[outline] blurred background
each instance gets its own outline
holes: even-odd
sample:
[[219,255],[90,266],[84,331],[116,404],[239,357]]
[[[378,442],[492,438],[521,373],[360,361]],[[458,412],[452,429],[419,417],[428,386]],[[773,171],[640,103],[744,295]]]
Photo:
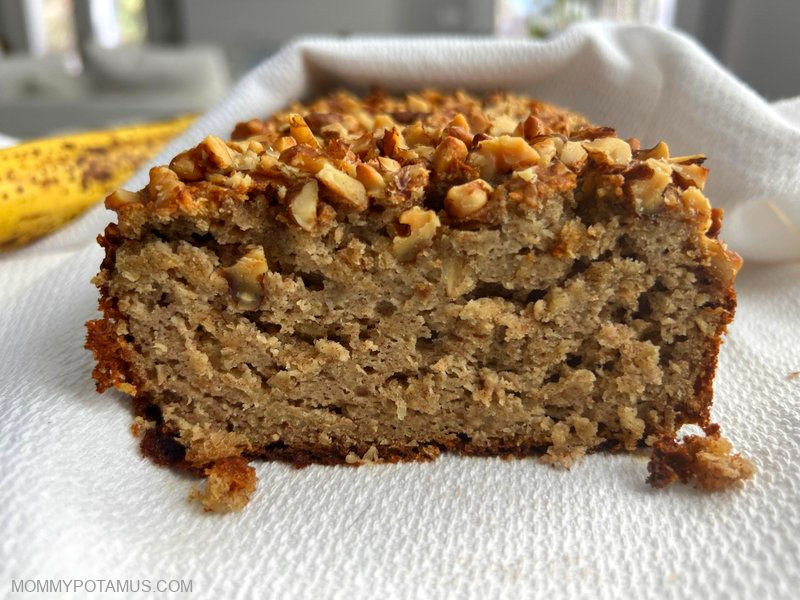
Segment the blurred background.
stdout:
[[581,19],[600,18],[675,27],[694,37],[732,71],[769,100],[800,95],[800,68],[796,67],[800,49],[800,0],[457,0],[160,0],[0,0],[0,133],[22,138],[137,121],[147,121],[204,110],[221,97],[237,77],[295,36],[307,34],[351,35],[362,33],[385,34],[471,34],[544,38]]

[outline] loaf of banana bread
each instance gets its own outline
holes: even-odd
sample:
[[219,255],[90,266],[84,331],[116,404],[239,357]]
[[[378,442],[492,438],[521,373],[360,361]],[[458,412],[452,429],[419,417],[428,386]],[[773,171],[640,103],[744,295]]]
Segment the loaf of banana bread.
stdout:
[[[735,310],[733,280],[742,260],[717,239],[721,217],[702,193],[707,173],[702,155],[672,157],[665,142],[646,148],[572,112],[519,95],[499,93],[485,97],[424,91],[396,98],[377,91],[363,99],[342,91],[236,127],[230,142],[211,136],[150,173],[150,182],[141,192],[116,191],[105,203],[119,215],[99,239],[107,254],[96,279],[103,318],[89,323],[88,345],[98,361],[94,374],[100,391],[112,386],[132,396],[144,434],[142,446],[154,459],[207,473],[211,483],[205,501],[208,508],[242,507],[255,483],[246,459],[261,457],[304,463],[359,463],[433,458],[443,450],[475,455],[540,455],[550,463],[567,466],[588,450],[631,450],[671,439],[686,422],[708,427],[714,374],[721,337]],[[710,487],[749,475],[748,463],[727,461]],[[661,486],[677,476],[663,461],[652,468],[651,482]]]

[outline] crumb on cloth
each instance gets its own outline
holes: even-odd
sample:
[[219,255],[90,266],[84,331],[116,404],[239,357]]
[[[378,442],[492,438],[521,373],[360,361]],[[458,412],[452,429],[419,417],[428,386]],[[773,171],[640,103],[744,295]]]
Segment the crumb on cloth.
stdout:
[[204,489],[193,489],[188,498],[201,502],[206,512],[226,512],[239,511],[245,507],[256,488],[257,479],[255,470],[243,457],[229,457],[218,460],[204,471],[206,482]]
[[733,487],[750,478],[755,474],[755,467],[752,462],[738,453],[732,454],[732,445],[727,439],[721,436],[719,425],[713,423],[704,429],[705,436],[695,435],[687,436],[679,441],[665,436],[654,445],[648,468],[649,475],[646,481],[655,488],[663,488],[677,481],[686,484],[692,483],[696,488],[708,491],[717,491]]

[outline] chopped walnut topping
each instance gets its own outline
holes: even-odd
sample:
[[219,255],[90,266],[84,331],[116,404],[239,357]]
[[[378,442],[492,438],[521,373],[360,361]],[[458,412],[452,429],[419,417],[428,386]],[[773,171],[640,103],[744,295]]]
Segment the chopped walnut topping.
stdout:
[[646,159],[650,158],[657,159],[669,159],[669,149],[667,144],[663,141],[659,141],[657,145],[652,148],[645,150],[641,151],[642,153],[640,155],[642,159]]
[[366,190],[364,186],[360,181],[337,169],[327,162],[323,167],[316,175],[317,179],[325,185],[334,194],[334,201],[348,208],[358,211],[362,211],[366,209],[369,203]]
[[672,163],[672,169],[686,185],[686,187],[693,186],[701,190],[704,189],[708,173],[708,169],[699,164],[691,163]]
[[493,190],[492,186],[482,179],[477,179],[458,186],[451,187],[448,191],[444,203],[447,213],[451,216],[457,219],[464,219],[477,212],[487,204],[489,195]]
[[665,161],[653,159],[646,159],[642,164],[645,168],[639,170],[645,175],[629,182],[629,187],[638,213],[651,214],[662,205],[664,191],[671,182],[671,175],[672,171],[669,164]]
[[572,141],[567,141],[562,147],[559,156],[560,160],[569,168],[575,171],[581,170],[585,164],[588,156],[587,152],[583,147],[580,142]]
[[457,164],[464,161],[468,155],[468,151],[467,147],[462,140],[452,136],[446,136],[436,148],[432,158],[432,165],[436,173],[445,173],[451,170]]
[[311,129],[301,115],[297,114],[292,114],[289,116],[290,134],[298,144],[306,144],[315,148],[319,148],[319,144]]
[[236,307],[242,310],[254,310],[259,307],[263,298],[262,282],[268,267],[262,246],[256,246],[249,249],[234,265],[221,269],[221,273],[228,283],[231,295],[235,302]]
[[309,180],[294,194],[290,196],[289,205],[289,212],[293,219],[300,227],[306,231],[312,231],[316,228],[317,220],[318,190],[318,185],[316,180]]
[[105,200],[105,207],[108,209],[117,211],[128,205],[142,202],[141,201],[140,193],[127,191],[123,189],[118,189],[110,194]]
[[512,117],[507,115],[497,115],[493,120],[488,133],[493,136],[513,134],[517,128],[518,124],[518,121]]
[[386,130],[383,137],[383,151],[387,156],[399,158],[403,158],[403,150],[409,150],[405,140],[402,135],[396,127],[391,128]]
[[284,136],[279,138],[276,142],[273,149],[280,153],[297,144],[297,142],[294,137],[288,136]]
[[478,168],[483,179],[490,179],[499,173],[505,173],[539,163],[539,154],[523,138],[503,135],[496,138],[491,138],[479,142],[478,147],[471,157]]
[[539,136],[546,134],[547,130],[542,121],[533,115],[529,115],[524,121],[520,123],[516,131],[520,135],[530,142]]
[[209,162],[214,166],[222,170],[226,170],[232,166],[233,162],[231,151],[222,139],[212,135],[208,135],[201,143],[199,147],[206,151]]
[[539,164],[543,167],[549,165],[553,158],[557,153],[558,149],[557,148],[555,138],[551,137],[546,137],[539,140],[533,144],[533,147],[540,156]]
[[409,227],[410,231],[408,236],[394,236],[392,243],[392,251],[398,260],[405,262],[411,260],[416,257],[418,253],[430,244],[440,224],[439,218],[433,210],[426,210],[416,206],[403,212],[398,219],[400,223]]
[[204,171],[194,157],[195,153],[192,149],[181,153],[172,159],[169,166],[178,176],[183,181],[191,182],[203,179],[205,175]]
[[712,213],[710,204],[708,200],[698,188],[694,187],[690,187],[681,193],[681,201],[685,210],[697,220],[699,230],[704,233],[711,227],[712,221]]
[[395,172],[399,171],[401,167],[400,163],[393,159],[388,157],[381,156],[377,159],[380,165],[388,172]]
[[361,163],[356,166],[356,176],[365,188],[369,196],[377,198],[385,196],[386,182],[381,174],[372,165]]
[[632,153],[630,145],[625,141],[616,137],[601,137],[588,141],[582,142],[582,146],[589,154],[592,159],[598,163],[613,167],[624,167],[628,165],[632,158]]
[[326,156],[317,148],[302,143],[290,147],[281,153],[279,160],[284,163],[298,168],[311,173],[317,173],[326,165],[328,161]]
[[412,111],[420,112],[425,113],[430,112],[432,108],[429,102],[424,99],[420,96],[416,94],[408,94],[406,98],[407,100],[408,108]]
[[532,183],[536,181],[538,177],[537,173],[534,171],[533,167],[527,167],[527,168],[513,172],[512,176],[517,177],[529,183]]
[[181,194],[185,189],[185,185],[179,179],[176,173],[167,167],[159,166],[151,169],[149,173],[150,179],[147,189],[150,197],[154,202],[156,209],[167,208],[181,205],[179,199]]

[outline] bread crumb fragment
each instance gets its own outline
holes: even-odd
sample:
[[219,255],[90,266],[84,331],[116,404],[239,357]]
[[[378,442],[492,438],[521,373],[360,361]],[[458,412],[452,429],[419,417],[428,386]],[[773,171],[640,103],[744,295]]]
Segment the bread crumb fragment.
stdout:
[[663,488],[677,481],[707,491],[719,491],[740,485],[745,480],[752,478],[756,470],[752,462],[738,453],[731,454],[732,446],[727,439],[721,436],[719,425],[713,423],[704,429],[705,436],[691,435],[679,441],[666,436],[655,443],[648,467],[649,476],[646,481],[655,488]]
[[194,489],[189,495],[189,499],[201,502],[205,511],[221,513],[239,511],[245,507],[256,488],[257,479],[255,470],[243,457],[229,457],[218,460],[211,466],[205,469],[206,483],[204,490]]

